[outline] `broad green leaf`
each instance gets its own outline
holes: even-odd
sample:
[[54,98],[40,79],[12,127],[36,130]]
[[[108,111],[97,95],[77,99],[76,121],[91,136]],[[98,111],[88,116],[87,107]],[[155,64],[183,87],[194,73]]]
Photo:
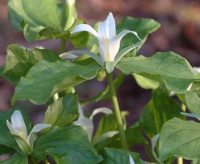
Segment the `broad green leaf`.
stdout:
[[140,122],[141,125],[149,136],[152,137],[157,134],[161,132],[160,131],[164,123],[171,118],[180,116],[180,114],[181,110],[179,106],[174,100],[170,98],[168,93],[166,89],[163,87],[164,88],[159,88],[154,91],[153,92],[153,96],[149,103],[145,106],[144,110],[141,115]]
[[133,164],[130,161],[130,157],[134,160],[135,164],[144,164],[144,161],[141,160],[139,154],[137,153],[129,152],[121,149],[105,148],[104,155],[104,159],[103,163],[106,164]]
[[64,90],[69,87],[79,84],[87,80],[93,79],[97,74],[97,73],[100,69],[99,65],[92,61],[91,60],[81,61],[78,63],[72,63],[69,61],[64,61],[48,62],[43,60],[39,62],[30,69],[26,76],[21,78],[17,86],[16,87],[14,95],[12,99],[12,103],[13,103],[17,100],[24,99],[28,99],[34,103],[37,104],[42,104],[46,103],[53,94]]
[[149,137],[153,137],[154,135],[158,133],[159,129],[156,123],[157,120],[154,119],[159,116],[153,113],[156,113],[153,111],[156,111],[152,100],[150,100],[146,106],[144,108],[141,114],[140,121],[141,126],[145,131],[148,135]]
[[4,161],[0,161],[1,164],[28,164],[28,160],[27,156],[23,155],[15,154],[10,157],[12,158],[8,158],[10,159]]
[[79,115],[78,112],[78,101],[77,96],[72,94],[69,94],[62,97],[60,99],[56,100],[50,105],[45,113],[44,122],[55,126],[65,126],[71,123],[77,119]]
[[61,0],[63,1],[55,0],[41,0],[43,1],[37,0],[9,0],[8,2],[9,14],[9,18],[14,27],[21,31],[25,32],[24,33],[25,38],[30,41],[35,40],[53,38],[63,38],[69,35],[69,29],[75,22],[76,16],[77,16],[75,8],[75,0]]
[[143,75],[146,77],[150,76],[161,82],[163,82],[168,89],[177,93],[184,93],[189,87],[196,77],[195,76],[190,65],[185,58],[182,57],[173,52],[160,52],[150,57],[138,56],[136,57],[126,58],[120,62],[117,66],[124,74],[137,73],[135,74]]
[[179,156],[189,160],[196,159],[200,159],[200,124],[192,121],[187,121],[176,118],[174,118],[165,123],[165,124],[161,131],[160,135],[159,148],[159,156],[161,160],[164,160],[171,156],[175,156],[177,157]]
[[131,74],[133,75],[136,81],[139,86],[145,89],[155,89],[159,87],[159,82],[150,78],[145,77],[137,74],[135,73]]
[[198,94],[194,92],[190,91],[188,92],[186,92],[185,97],[186,103],[190,111],[196,114],[200,115],[200,98]]
[[56,162],[56,163],[63,164],[92,164],[97,163],[101,161],[101,158],[97,153],[90,143],[89,143],[87,135],[80,127],[72,125],[72,126],[65,127],[61,128],[53,128],[43,135],[36,140],[33,152],[33,154],[32,154],[35,158],[42,159],[47,155],[53,157]]
[[[152,19],[138,19],[131,17],[126,17],[120,21],[117,25],[117,31],[119,32],[125,29],[137,32],[138,36],[143,40],[145,40],[148,36],[150,34],[157,30],[160,26],[160,24]],[[129,34],[123,38],[121,43],[121,47],[124,48],[130,45],[137,43],[139,41],[134,37],[133,37]],[[139,46],[138,49],[140,48]]]
[[15,84],[17,84],[17,83],[21,77],[21,76],[25,76],[26,74],[32,66],[39,62],[39,61],[44,60],[51,62],[53,62],[59,60],[59,58],[57,54],[51,51],[46,49],[42,49],[36,48],[31,50],[24,47],[16,44],[12,44],[7,47],[7,52],[6,63],[4,71],[4,77],[5,77],[9,80]]

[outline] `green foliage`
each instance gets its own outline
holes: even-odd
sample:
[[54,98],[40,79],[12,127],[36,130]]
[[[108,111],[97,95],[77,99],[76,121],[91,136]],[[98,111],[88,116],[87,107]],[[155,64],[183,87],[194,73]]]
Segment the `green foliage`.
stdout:
[[145,77],[151,78],[157,81],[164,83],[165,85],[168,89],[177,93],[183,93],[187,90],[191,83],[195,80],[195,76],[193,72],[191,67],[187,61],[187,60],[173,52],[165,52],[161,53],[161,52],[150,57],[138,56],[136,57],[126,58],[120,62],[117,66],[122,72],[126,74],[135,73]]
[[130,156],[131,156],[135,163],[138,164],[144,164],[144,163],[140,158],[139,154],[126,151],[118,149],[105,148],[104,155],[104,159],[103,163],[108,164],[130,164]]
[[[125,17],[118,23],[117,27],[117,31],[122,31],[124,29],[132,30],[133,31],[137,32],[137,33],[141,39],[145,41],[147,39],[148,35],[152,33],[157,30],[160,26],[160,24],[154,20],[152,19],[139,19],[131,17]],[[123,48],[128,46],[129,45],[137,43],[137,39],[129,34],[130,35],[125,36],[122,41],[121,43],[121,47]],[[136,49],[138,50],[140,49],[142,45]]]
[[69,33],[69,30],[75,22],[76,17],[75,0],[65,0],[61,1],[55,0],[41,0],[43,1],[37,0],[10,0],[8,1],[9,13],[9,18],[14,27],[21,31],[23,31],[25,38],[29,41],[44,39],[59,38],[64,38],[68,37]]
[[76,95],[68,94],[61,98],[56,100],[51,104],[49,106],[46,112],[45,113],[44,122],[50,124],[54,126],[65,126],[69,124],[70,124],[77,119],[79,115],[78,112],[78,100]]
[[178,104],[173,100],[169,97],[169,93],[167,91],[164,87],[160,88],[159,88],[153,91],[152,98],[144,108],[144,109],[141,115],[140,122],[141,125],[147,134],[151,137],[155,136],[156,134],[160,133],[162,127],[166,121],[174,117],[180,117],[180,114],[181,110]]
[[193,159],[199,159],[200,157],[200,150],[199,152],[200,144],[200,124],[192,121],[187,121],[176,118],[173,118],[166,123],[162,129],[160,136],[159,147],[159,156],[161,160],[165,160],[166,159],[170,156],[180,156],[186,159],[192,160]]
[[72,125],[73,126],[63,127],[53,128],[39,138],[37,140],[34,147],[33,153],[32,155],[36,158],[43,160],[48,155],[54,158],[55,161],[59,164],[92,164],[97,163],[101,161],[101,158],[90,144],[88,140],[88,138],[86,134],[80,127]]
[[11,155],[13,156],[7,160],[3,161],[1,161],[0,160],[1,164],[28,164],[28,160],[26,156],[17,154],[13,154],[15,155]]
[[[12,100],[13,104],[16,100],[23,99],[28,99],[32,101],[33,103],[38,104],[42,104],[46,103],[53,94],[59,92],[66,90],[67,88],[81,83],[87,80],[93,79],[97,74],[97,73],[100,68],[95,62],[89,61],[83,61],[80,63],[73,63],[69,61],[64,61],[48,62],[43,60],[43,61],[38,62],[37,64],[32,67],[25,77],[22,77],[16,87],[14,95]],[[40,91],[42,90],[43,92]]]
[[185,97],[186,103],[190,111],[196,114],[200,115],[200,98],[197,93],[190,91],[191,92],[186,92]]
[[25,76],[26,74],[32,66],[38,63],[39,61],[44,60],[51,62],[54,62],[60,59],[57,54],[52,51],[45,49],[43,49],[35,48],[31,50],[16,44],[12,44],[7,47],[6,66],[5,64],[4,73],[4,77],[5,77],[9,80],[16,85],[21,77],[21,76]]
[[135,79],[137,83],[141,88],[148,89],[155,89],[159,87],[159,82],[154,79],[149,78],[135,73],[132,74]]
[[[200,75],[197,68],[192,68],[186,59],[173,52],[159,52],[150,57],[138,56],[138,52],[145,42],[149,35],[160,27],[159,23],[151,19],[143,19],[127,17],[117,23],[117,34],[122,33],[114,37],[115,21],[111,12],[102,25],[98,22],[94,24],[94,29],[98,31],[97,26],[102,26],[97,34],[86,26],[80,31],[89,31],[94,35],[90,35],[86,32],[71,33],[75,26],[84,22],[78,19],[74,0],[8,0],[9,19],[16,29],[23,32],[25,38],[29,41],[48,39],[61,39],[61,55],[44,48],[36,48],[30,49],[14,44],[8,46],[5,68],[0,68],[0,75],[10,81],[16,86],[12,100],[12,105],[18,100],[28,100],[37,105],[42,104],[48,105],[43,121],[48,128],[33,136],[33,148],[28,155],[21,150],[21,145],[17,143],[16,137],[21,128],[19,119],[15,122],[19,126],[9,130],[5,122],[12,119],[13,110],[21,110],[15,107],[7,112],[0,112],[0,155],[10,155],[8,160],[0,162],[4,164],[17,164],[40,163],[48,162],[49,156],[56,164],[93,164],[97,163],[114,164],[141,164],[145,163],[138,154],[129,151],[134,145],[141,145],[145,148],[146,154],[152,162],[165,163],[173,163],[176,157],[181,157],[191,160],[193,164],[199,163],[200,155],[200,124],[196,122],[183,120],[178,118],[188,119],[180,114],[200,120],[200,85],[199,81]],[[140,116],[140,121],[126,126],[126,112],[121,112],[118,108],[119,104],[115,92],[121,85],[126,74],[132,74],[139,86],[145,89],[152,89],[152,97],[146,105]],[[97,95],[80,104],[74,87],[95,78],[102,82],[109,75],[108,86]],[[106,100],[112,99],[114,109],[113,113],[104,107],[104,115],[93,124],[93,114],[90,119],[83,115],[83,105]],[[71,42],[75,48],[82,48],[85,50],[64,52],[67,40]],[[29,134],[32,125],[29,118],[23,113]],[[117,67],[121,72],[116,72],[114,81],[111,74]],[[43,124],[33,130],[39,132]],[[29,139],[22,141],[29,145]],[[80,126],[75,125],[78,118]],[[192,113],[186,113],[185,107]],[[100,109],[92,113],[101,112]],[[11,131],[16,129],[16,134]],[[95,132],[92,130],[95,124]],[[91,139],[91,133],[95,134]],[[179,99],[174,100],[176,95]],[[133,34],[140,37],[133,37]],[[130,30],[132,34],[127,34]]]

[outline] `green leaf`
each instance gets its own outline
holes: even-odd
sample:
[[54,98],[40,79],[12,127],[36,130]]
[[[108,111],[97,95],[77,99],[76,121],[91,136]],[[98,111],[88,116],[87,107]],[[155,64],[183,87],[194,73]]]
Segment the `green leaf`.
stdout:
[[200,115],[200,98],[197,93],[191,91],[187,91],[189,92],[186,92],[185,97],[186,103],[190,111],[196,114]]
[[119,149],[105,148],[104,155],[104,159],[103,163],[106,164],[130,164],[130,156],[131,156],[135,163],[138,164],[144,164],[144,163],[140,158],[139,154],[137,153],[130,152],[123,150]]
[[9,80],[15,84],[17,84],[21,76],[25,76],[26,74],[32,66],[38,63],[39,61],[44,60],[51,62],[52,62],[56,61],[60,59],[57,54],[51,51],[46,49],[42,49],[36,48],[31,50],[24,47],[16,44],[12,44],[7,47],[7,52],[6,63],[4,71],[4,77],[5,77]]
[[[117,25],[117,31],[119,32],[125,29],[137,32],[138,36],[143,40],[146,40],[147,36],[157,30],[160,26],[160,24],[152,19],[138,19],[131,17],[126,17],[120,21]],[[138,39],[134,37],[133,38],[131,34],[129,34],[123,38],[121,43],[121,47],[124,48],[130,45],[134,44],[138,42]],[[139,46],[138,51],[140,48]]]
[[155,89],[159,87],[159,82],[153,79],[142,76],[135,73],[131,74],[133,75],[136,81],[139,86],[145,89]]
[[159,155],[161,160],[164,160],[171,156],[175,156],[177,157],[179,156],[189,160],[196,159],[200,159],[200,124],[192,121],[187,121],[176,118],[174,118],[165,123],[165,124],[160,134],[159,149]]
[[71,123],[77,119],[79,115],[78,112],[78,101],[77,96],[72,94],[69,94],[62,97],[59,99],[54,101],[54,103],[50,105],[45,113],[44,122],[55,126],[65,126]]
[[101,161],[101,157],[99,156],[95,150],[91,145],[88,140],[87,134],[79,127],[73,125],[71,126],[60,128],[53,128],[50,130],[45,134],[38,138],[35,143],[33,153],[32,155],[36,158],[41,159],[45,158],[46,155],[49,155],[54,158],[55,162],[61,164],[92,164],[97,163]]
[[157,80],[164,83],[167,88],[177,93],[184,93],[188,88],[194,80],[196,78],[189,63],[188,63],[186,59],[172,52],[160,52],[150,57],[138,56],[139,57],[126,58],[120,62],[117,66],[124,74],[136,73],[142,76],[149,77],[147,76],[153,77]]
[[161,132],[160,131],[164,123],[171,118],[180,116],[180,114],[181,110],[179,106],[174,100],[170,98],[168,93],[166,89],[163,87],[164,88],[159,88],[154,91],[153,92],[153,97],[145,107],[141,115],[140,122],[141,125],[146,132],[150,137],[152,137],[157,134]]
[[76,15],[77,17],[75,6],[75,0],[65,0],[61,1],[55,0],[41,0],[43,1],[37,0],[9,0],[8,2],[9,14],[9,18],[14,27],[24,32],[24,35],[26,39],[30,41],[42,39],[55,38],[63,38],[67,36],[65,35],[69,35],[69,28],[75,23]]
[[10,157],[12,158],[8,158],[10,159],[4,161],[0,161],[1,164],[28,164],[28,161],[27,156],[23,156],[18,154],[14,154],[13,156]]
[[69,87],[79,84],[87,80],[93,79],[97,74],[100,68],[97,63],[90,60],[83,61],[78,62],[80,63],[72,63],[68,61],[58,61],[51,63],[52,62],[42,61],[38,62],[37,64],[32,67],[25,77],[22,77],[16,87],[14,95],[12,99],[12,103],[13,103],[17,100],[22,99],[28,99],[34,103],[37,104],[42,104],[46,103],[53,94],[64,90]]

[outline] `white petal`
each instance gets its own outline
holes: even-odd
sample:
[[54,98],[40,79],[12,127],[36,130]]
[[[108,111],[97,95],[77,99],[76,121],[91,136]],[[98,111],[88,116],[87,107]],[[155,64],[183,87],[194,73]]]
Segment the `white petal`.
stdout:
[[89,56],[95,60],[99,65],[103,67],[103,63],[101,59],[98,55],[91,52],[87,50],[73,50],[75,51],[70,51],[63,53],[59,55],[63,60],[76,58],[80,56],[81,55],[85,54]]
[[41,131],[42,130],[50,127],[51,125],[50,124],[42,123],[40,124],[36,124],[31,131],[29,135],[32,133],[36,133]]
[[118,52],[116,57],[115,58],[115,62],[114,60],[115,65],[128,53],[134,49],[142,45],[143,43],[143,41],[139,41],[139,42],[133,45],[127,47],[123,49],[119,52]]
[[77,26],[72,30],[72,33],[81,32],[85,31],[90,33],[94,35],[94,36],[98,38],[98,35],[96,31],[90,26],[86,24],[81,24]]
[[113,113],[111,109],[104,107],[100,108],[98,108],[94,110],[90,116],[91,121],[92,120],[94,116],[100,113],[103,113],[107,115]]
[[119,40],[111,40],[109,43],[108,52],[106,57],[104,58],[106,58],[105,61],[109,62],[113,62],[114,61],[117,54],[120,48],[120,43],[121,39],[117,39]]
[[106,47],[104,42],[103,41],[99,39],[99,50],[101,59],[104,63],[105,59],[105,57],[108,52],[108,47]]
[[116,35],[113,39],[116,40],[120,40],[126,35],[129,33],[131,33],[137,37],[139,41],[140,40],[141,40],[137,33],[138,32],[128,30],[124,30],[122,31]]
[[22,115],[20,111],[19,110],[15,110],[12,115],[11,118],[11,124],[13,128],[16,132],[23,133],[24,138],[26,135],[27,137],[27,129]]
[[36,124],[33,128],[28,136],[27,141],[27,142],[31,148],[32,150],[33,146],[33,145],[35,141],[37,138],[37,137],[34,133],[40,132],[42,130],[50,127],[52,125],[48,124],[42,123],[40,124]]
[[135,164],[134,160],[133,159],[129,153],[129,164]]
[[85,117],[82,109],[79,103],[79,112],[80,116],[79,114],[79,119],[73,123],[76,125],[78,125],[82,127],[87,133],[90,141],[91,141],[93,132],[94,130],[94,126],[93,121],[86,117]]
[[120,46],[121,39],[127,34],[130,33],[134,34],[138,39],[139,40],[141,40],[137,34],[136,32],[128,30],[124,30],[118,34],[113,38],[110,40],[109,47],[109,52],[110,56],[107,57],[106,61],[110,61],[110,62],[114,61],[115,58],[119,50]]
[[98,31],[100,38],[105,38],[109,39],[113,38],[116,34],[116,27],[115,20],[112,13],[110,12],[105,21],[100,24]]
[[91,141],[93,132],[94,130],[94,126],[93,121],[89,119],[86,117],[79,117],[79,119],[75,122],[74,123],[75,125],[79,125],[80,126],[87,132],[89,140]]
[[10,122],[7,120],[6,122],[7,126],[9,129],[11,134],[15,134],[16,135],[17,134],[13,128]]

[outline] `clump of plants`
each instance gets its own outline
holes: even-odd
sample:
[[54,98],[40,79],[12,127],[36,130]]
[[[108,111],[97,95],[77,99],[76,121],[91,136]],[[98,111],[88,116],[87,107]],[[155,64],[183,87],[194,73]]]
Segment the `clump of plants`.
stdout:
[[[199,81],[200,75],[198,68],[192,68],[185,58],[173,52],[158,52],[149,57],[142,56],[139,51],[147,39],[149,35],[159,28],[159,23],[151,19],[139,19],[131,17],[126,17],[116,23],[112,13],[108,14],[104,21],[98,22],[91,26],[78,18],[75,6],[75,0],[8,0],[9,18],[13,26],[18,30],[22,32],[27,41],[32,41],[54,39],[60,40],[60,51],[56,52],[44,47],[37,47],[30,49],[18,44],[12,44],[7,47],[6,65],[0,75],[15,85],[15,90],[11,100],[12,109],[0,113],[0,155],[6,155],[7,159],[0,162],[4,164],[33,164],[46,163],[69,164],[93,164],[97,163],[114,164],[154,163],[169,164],[176,162],[182,164],[184,159],[191,160],[193,164],[198,164],[200,160],[200,110],[200,85]],[[117,90],[127,75],[132,77],[142,89],[152,89],[152,97],[145,106],[138,121],[133,123],[129,126],[125,125],[127,112],[120,108],[117,97]],[[79,94],[76,90],[76,86],[86,83],[94,78],[101,82],[106,79],[108,86],[97,95],[83,102],[79,98]],[[33,125],[26,111],[15,105],[17,101],[26,100],[36,105],[47,105],[43,120],[39,124]],[[113,103],[112,109],[101,107],[95,109],[88,118],[84,113],[85,104],[109,100]],[[134,145],[139,145],[143,147],[148,160],[144,160],[140,154],[131,150]],[[94,132],[93,117],[99,113],[103,113]],[[71,43],[74,48],[66,50],[66,43]]]

